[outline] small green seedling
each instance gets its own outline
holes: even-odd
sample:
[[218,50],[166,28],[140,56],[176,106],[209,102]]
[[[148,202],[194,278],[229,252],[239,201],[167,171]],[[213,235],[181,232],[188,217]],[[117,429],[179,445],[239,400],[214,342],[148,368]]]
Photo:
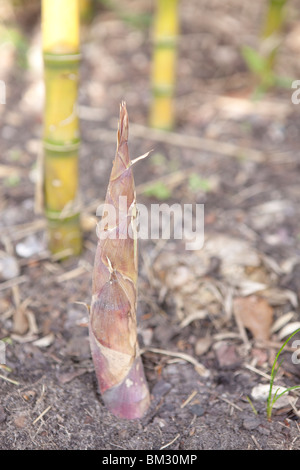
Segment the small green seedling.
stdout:
[[290,88],[293,80],[288,77],[278,76],[275,72],[275,64],[277,56],[281,46],[286,17],[286,6],[287,0],[267,0],[266,14],[264,18],[259,49],[258,51],[246,45],[242,47],[241,52],[244,59],[249,70],[256,79],[257,85],[253,95],[253,99],[259,99],[270,89],[274,87],[286,88]]
[[4,27],[3,28],[1,24],[0,33],[0,41],[2,44],[7,43],[11,44],[15,50],[16,54],[17,64],[21,69],[27,69],[28,65],[27,58],[27,54],[29,46],[28,40],[26,39],[25,35],[16,28],[8,27]]
[[275,378],[278,371],[283,361],[283,359],[276,368],[276,365],[280,355],[283,350],[292,337],[297,333],[300,332],[300,328],[299,328],[288,337],[288,338],[281,347],[278,352],[272,367],[271,373],[271,377],[269,393],[267,401],[267,416],[268,420],[271,420],[272,412],[273,407],[277,400],[286,393],[292,390],[299,389],[300,385],[287,388],[282,392],[278,394],[279,389],[278,387],[273,397],[272,395],[272,391]]
[[129,13],[125,11],[123,7],[118,4],[122,2],[119,2],[111,0],[96,0],[106,8],[116,13],[123,22],[134,28],[142,30],[148,29],[151,24],[152,20],[152,14],[147,12],[143,13],[142,12],[138,13]]
[[19,175],[14,173],[4,179],[4,185],[7,187],[15,187],[19,185],[21,181],[21,179]]
[[170,189],[166,186],[166,184],[160,181],[157,181],[147,187],[147,188],[144,192],[148,197],[152,197],[152,196],[159,200],[165,200],[170,198],[172,193]]
[[188,185],[189,183],[189,188],[192,192],[196,192],[199,190],[204,191],[202,192],[207,192],[211,191],[211,184],[209,180],[207,179],[202,178],[196,173],[192,173],[189,178]]
[[259,54],[259,52],[248,46],[243,46],[241,51],[248,68],[252,73],[258,79],[258,83],[256,88],[253,94],[253,99],[260,99],[270,88],[274,87],[287,88],[291,88],[292,83],[294,79],[287,77],[282,77],[275,74],[272,67],[271,68],[269,57],[264,57]]
[[247,397],[246,395],[246,398],[248,401],[251,407],[254,414],[257,415],[258,415],[258,413],[256,409],[253,404],[253,403],[248,395]]

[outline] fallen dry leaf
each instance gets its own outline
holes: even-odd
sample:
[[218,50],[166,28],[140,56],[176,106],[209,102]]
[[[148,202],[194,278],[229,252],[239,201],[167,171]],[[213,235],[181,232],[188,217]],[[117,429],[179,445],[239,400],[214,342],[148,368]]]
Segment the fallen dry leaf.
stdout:
[[284,338],[289,336],[293,333],[300,328],[300,322],[298,321],[293,322],[289,323],[282,328],[279,333],[279,339],[281,340]]
[[264,349],[256,348],[252,348],[251,352],[251,356],[255,361],[255,365],[258,367],[262,366],[267,363],[268,359],[268,354],[266,350]]
[[255,339],[262,340],[268,340],[270,335],[270,331],[273,320],[273,309],[264,298],[253,295],[246,297],[238,297],[234,299],[233,306],[234,312],[245,328],[249,329]]
[[233,345],[227,344],[227,342],[220,341],[222,342],[215,343],[214,348],[219,366],[220,368],[226,367],[228,368],[236,366],[240,360],[239,356],[237,354],[236,347]]
[[49,333],[49,334],[41,338],[40,338],[33,342],[34,345],[41,348],[50,346],[53,342],[55,338],[53,333]]
[[201,257],[206,256],[210,257],[215,256],[221,259],[222,262],[221,269],[224,274],[228,271],[231,272],[238,266],[249,266],[256,267],[260,265],[260,258],[257,252],[247,241],[240,239],[231,237],[225,234],[218,234],[209,237],[206,241],[203,250],[196,253]]
[[70,382],[74,379],[86,373],[87,371],[87,369],[81,369],[79,370],[64,372],[58,375],[58,379],[61,384],[65,384]]
[[292,320],[295,316],[295,312],[291,311],[287,313],[282,315],[276,320],[272,326],[271,331],[273,334],[281,329]]
[[204,354],[208,351],[211,346],[213,341],[211,337],[210,336],[206,336],[208,337],[199,338],[196,343],[195,348],[195,354],[198,356],[200,356]]

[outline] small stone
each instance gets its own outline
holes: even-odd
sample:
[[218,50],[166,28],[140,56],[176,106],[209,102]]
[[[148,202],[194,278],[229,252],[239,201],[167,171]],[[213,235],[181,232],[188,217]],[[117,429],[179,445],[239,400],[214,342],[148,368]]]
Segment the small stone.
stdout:
[[257,428],[260,424],[260,419],[255,416],[251,416],[244,419],[243,424],[244,429],[249,430],[253,430]]
[[270,384],[258,384],[252,388],[251,395],[254,400],[261,401],[266,401],[268,398],[270,388]]
[[3,406],[0,406],[0,424],[4,422],[5,422],[6,418],[6,414],[4,409]]
[[200,356],[204,354],[208,351],[212,344],[212,338],[210,337],[204,337],[198,339],[195,346],[195,354],[198,356]]
[[141,337],[142,337],[142,341],[144,346],[150,346],[152,343],[153,333],[153,329],[151,328],[145,328],[147,329],[143,329],[140,333]]
[[271,432],[269,428],[268,430],[265,426],[261,425],[259,425],[258,428],[257,428],[260,433],[268,436],[268,434],[269,436]]
[[203,415],[205,411],[202,406],[198,404],[194,404],[189,407],[189,409],[194,415],[199,416],[197,417],[203,416]]
[[215,350],[219,366],[219,367],[223,368],[224,367],[228,367],[228,368],[236,366],[236,365],[240,360],[240,359],[237,355],[235,346],[231,345],[226,344],[228,343],[223,342],[219,342],[219,343],[215,345]]
[[5,255],[4,257],[0,258],[0,279],[5,280],[13,279],[13,278],[17,277],[21,273],[20,272],[19,266],[17,260],[13,256]]
[[259,348],[252,348],[251,355],[254,359],[255,358],[257,366],[261,366],[266,363],[267,363],[268,357],[267,351]]
[[87,336],[84,331],[82,335],[78,334],[73,336],[68,342],[66,348],[66,354],[75,358],[78,360],[81,359],[89,358],[90,356],[90,348],[88,336]]
[[[267,400],[269,396],[270,388],[270,384],[259,384],[255,386],[254,386],[251,392],[251,395],[254,400],[261,401],[267,401]],[[274,408],[281,408],[285,406],[289,405],[291,398],[288,394],[287,392],[286,394],[281,396],[281,397],[276,399],[275,403],[273,405]],[[282,386],[274,385],[273,384],[272,393],[272,398],[276,392],[277,390],[277,396],[281,393],[285,392],[286,388]]]
[[154,386],[152,390],[152,393],[154,397],[159,398],[165,395],[169,392],[171,388],[171,384],[162,380],[159,380]]
[[26,426],[27,422],[27,418],[25,414],[22,414],[18,416],[14,419],[14,424],[19,428],[24,428]]
[[43,242],[33,235],[32,235],[28,237],[24,240],[24,241],[17,244],[16,247],[16,251],[19,256],[24,258],[28,258],[45,250],[45,246]]
[[163,427],[167,426],[167,422],[163,419],[157,416],[156,416],[153,421],[154,426],[155,425],[158,425],[159,428],[165,428]]

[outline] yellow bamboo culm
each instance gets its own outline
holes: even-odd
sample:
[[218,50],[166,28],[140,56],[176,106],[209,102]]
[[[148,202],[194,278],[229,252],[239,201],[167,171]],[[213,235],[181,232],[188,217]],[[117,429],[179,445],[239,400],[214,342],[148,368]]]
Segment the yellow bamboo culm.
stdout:
[[152,100],[150,112],[150,126],[156,128],[167,130],[171,130],[174,125],[174,94],[176,78],[177,40],[179,30],[178,9],[178,0],[156,0],[156,6],[153,35],[153,44],[154,48],[153,52],[152,71]]
[[273,68],[279,46],[280,42],[280,38],[285,19],[285,8],[287,0],[268,0],[268,4],[265,22],[263,26],[262,35],[264,42],[268,44],[267,50],[268,56],[268,64],[270,71]]
[[80,0],[80,17],[82,22],[88,22],[92,19],[93,13],[93,9],[94,3],[93,5],[93,0]]
[[82,239],[78,206],[78,159],[80,139],[77,107],[80,51],[79,18],[79,0],[42,0],[42,32],[45,92],[43,145],[44,149],[44,206],[48,224],[49,248],[53,254],[65,253],[69,255],[76,255],[80,253],[82,245]]
[[42,26],[43,48],[43,54],[78,54],[80,45],[79,40],[80,37],[79,32],[80,25],[79,20],[79,0],[42,0]]
[[263,29],[263,37],[267,38],[268,37],[275,33],[280,32],[285,19],[285,13],[284,11],[287,0],[268,0],[268,8],[267,12],[266,19]]

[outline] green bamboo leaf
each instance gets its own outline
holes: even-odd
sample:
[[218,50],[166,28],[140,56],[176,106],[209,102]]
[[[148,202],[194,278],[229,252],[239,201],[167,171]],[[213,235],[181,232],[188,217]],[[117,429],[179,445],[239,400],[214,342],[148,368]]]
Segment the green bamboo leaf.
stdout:
[[257,51],[249,46],[245,45],[246,46],[243,46],[241,51],[244,59],[249,69],[253,72],[257,74],[262,75],[266,72],[268,64],[265,58],[260,55]]
[[196,191],[201,190],[204,192],[209,192],[211,189],[211,184],[209,180],[201,178],[197,173],[192,173],[189,178],[189,182],[188,182],[190,190],[195,192]]
[[171,190],[162,182],[158,181],[149,186],[148,187],[144,192],[148,197],[155,197],[160,200],[165,200],[170,198],[171,194]]

